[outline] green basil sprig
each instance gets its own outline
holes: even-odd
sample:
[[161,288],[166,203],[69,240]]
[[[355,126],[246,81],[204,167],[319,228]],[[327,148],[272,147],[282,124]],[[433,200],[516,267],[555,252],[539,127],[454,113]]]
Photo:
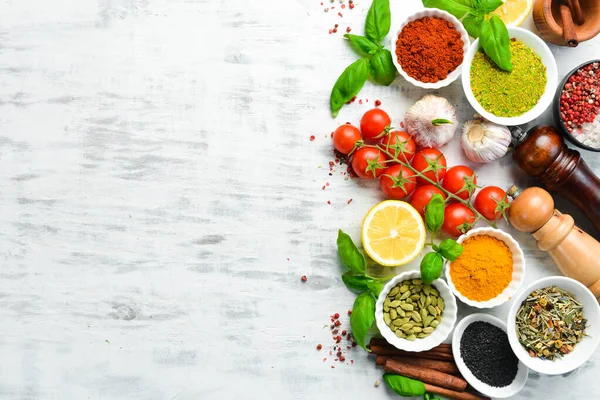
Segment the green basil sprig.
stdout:
[[374,295],[369,292],[363,292],[355,300],[350,318],[350,322],[352,330],[352,334],[357,343],[366,350],[370,352],[370,351],[366,346],[366,340],[367,334],[375,319],[375,307],[376,301]]
[[396,69],[394,65],[391,52],[383,47],[381,42],[390,31],[391,16],[389,0],[373,0],[367,15],[365,25],[365,36],[349,34],[343,35],[365,56],[347,67],[336,81],[330,96],[330,106],[333,118],[337,116],[343,105],[349,101],[359,93],[369,76],[375,82],[382,85],[389,86],[396,77]]
[[364,274],[366,269],[366,261],[364,256],[353,242],[349,235],[341,230],[338,230],[338,237],[336,242],[339,256],[346,267],[351,271],[357,274]]
[[509,72],[512,71],[512,66],[509,42],[509,37],[507,29],[503,21],[497,16],[488,15],[504,3],[502,0],[422,0],[425,7],[438,8],[447,11],[462,21],[463,24],[470,36],[480,39],[481,45],[484,51],[500,68]]
[[402,396],[408,397],[425,395],[426,392],[424,383],[420,381],[405,377],[404,376],[385,373],[383,376],[383,378],[389,388],[399,395]]
[[452,239],[446,239],[438,245],[433,244],[433,235],[442,227],[444,220],[445,201],[440,194],[434,194],[425,208],[425,224],[427,229],[432,235],[432,240],[428,245],[432,246],[433,251],[426,254],[420,263],[421,277],[424,283],[431,284],[434,280],[439,278],[443,269],[444,259],[453,261],[463,252],[463,246]]

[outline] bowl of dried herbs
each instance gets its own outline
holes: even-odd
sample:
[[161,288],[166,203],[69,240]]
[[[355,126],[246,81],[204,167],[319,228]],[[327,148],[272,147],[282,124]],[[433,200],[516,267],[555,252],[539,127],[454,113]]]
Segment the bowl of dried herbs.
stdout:
[[507,326],[510,344],[515,354],[527,367],[542,374],[557,375],[569,372],[579,367],[589,359],[600,342],[600,308],[594,295],[582,284],[570,278],[557,276],[539,279],[514,298],[508,317]]

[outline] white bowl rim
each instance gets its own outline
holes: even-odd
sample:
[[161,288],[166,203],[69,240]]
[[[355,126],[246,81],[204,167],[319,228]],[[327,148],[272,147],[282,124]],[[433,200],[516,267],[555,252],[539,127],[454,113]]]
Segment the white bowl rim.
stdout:
[[[435,8],[425,8],[407,16],[401,23],[395,34],[391,38],[391,50],[393,62],[401,76],[407,81],[415,86],[427,89],[438,89],[449,85],[456,80],[461,74],[463,70],[463,64],[471,44],[469,36],[461,22],[451,14],[443,10]],[[463,42],[463,61],[444,79],[434,83],[427,83],[419,81],[411,77],[403,70],[398,61],[395,53],[398,36],[402,30],[408,23],[421,18],[432,16],[442,18],[452,23],[460,34]]]
[[510,385],[498,388],[487,384],[478,379],[465,364],[460,351],[460,341],[467,326],[474,322],[479,321],[487,322],[500,328],[508,335],[506,323],[493,315],[481,313],[475,313],[463,318],[456,326],[452,338],[452,349],[457,367],[465,380],[475,389],[484,395],[496,398],[504,398],[512,396],[518,393],[525,385],[528,378],[529,368],[518,358],[518,371],[516,377]]
[[[450,273],[450,262],[446,261],[444,266],[447,283],[454,295],[464,303],[470,306],[482,309],[491,308],[501,305],[511,299],[519,290],[523,282],[526,270],[526,263],[524,254],[518,242],[508,233],[500,229],[488,227],[479,227],[471,230],[460,236],[457,242],[462,243],[468,238],[472,236],[486,235],[491,233],[501,237],[504,242],[510,247],[512,246],[517,252],[511,250],[513,254],[513,279],[505,289],[500,294],[493,298],[485,301],[478,301],[472,300],[461,294],[456,288],[452,280]],[[517,281],[515,280],[515,265],[523,271]]]
[[[590,290],[577,280],[563,276],[549,276],[534,281],[516,296],[507,316],[507,328],[510,333],[508,335],[510,344],[518,358],[528,367],[532,370],[545,375],[561,375],[572,371],[578,368],[586,362],[594,353],[600,343],[600,329],[598,329],[599,334],[587,337],[593,342],[587,352],[587,357],[583,357],[580,362],[573,362],[569,363],[569,354],[560,359],[553,361],[542,360],[536,357],[531,357],[520,343],[516,335],[516,315],[523,301],[532,291],[536,289],[554,285],[561,287],[561,284],[567,282],[577,288],[577,291],[567,290],[582,303],[582,297],[586,297],[593,304],[599,305],[592,312],[596,314],[598,321],[600,321],[600,306],[597,299]],[[550,369],[539,368],[540,361],[543,363],[548,363],[554,368]],[[587,317],[589,316],[588,311],[584,311]]]
[[375,316],[377,326],[381,334],[390,344],[399,349],[407,351],[426,351],[442,343],[449,336],[453,329],[457,319],[457,304],[455,298],[447,284],[441,279],[434,280],[431,285],[436,287],[445,303],[444,313],[441,322],[432,334],[426,338],[410,341],[397,337],[389,327],[385,323],[383,319],[383,303],[387,295],[394,286],[400,281],[416,279],[421,279],[420,271],[416,270],[411,270],[400,273],[390,280],[384,287],[377,298]]
[[558,67],[554,55],[546,43],[534,33],[528,30],[517,27],[508,27],[509,37],[520,36],[536,42],[542,50],[535,53],[542,58],[547,58],[548,63],[544,62],[546,68],[547,82],[545,90],[537,104],[530,110],[524,114],[514,117],[499,117],[486,111],[475,98],[470,87],[470,69],[474,53],[479,50],[479,39],[475,40],[466,54],[462,66],[462,84],[464,93],[472,107],[483,117],[488,120],[497,124],[509,126],[513,126],[525,124],[532,121],[537,118],[552,104],[558,84]]

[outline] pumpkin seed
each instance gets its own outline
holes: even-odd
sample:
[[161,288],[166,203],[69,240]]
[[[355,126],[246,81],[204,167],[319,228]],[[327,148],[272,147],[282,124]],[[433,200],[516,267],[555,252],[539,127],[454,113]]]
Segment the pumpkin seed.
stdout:
[[411,329],[414,325],[415,324],[408,322],[410,323],[406,323],[401,326],[400,325],[400,329],[406,332],[407,330]]
[[438,301],[438,297],[434,296],[431,296],[431,300],[430,305],[435,307],[437,305]]
[[432,322],[434,321],[434,317],[432,316],[427,316],[427,317],[423,319],[423,323],[425,327],[429,327]]
[[416,336],[419,338],[424,338],[430,335],[430,333],[420,333]]
[[435,328],[439,325],[439,321],[435,320],[430,323],[430,327]]
[[421,317],[423,321],[426,319],[428,315],[428,311],[424,308],[422,308],[421,311]]
[[412,335],[408,335],[406,338],[406,340],[412,341],[416,340],[416,336],[413,334]]
[[423,286],[415,286],[411,289],[411,293],[414,294],[419,293],[421,291],[422,287]]
[[420,327],[416,327],[416,326],[412,328],[413,333],[421,333],[423,330],[424,329]]
[[409,290],[409,286],[407,285],[402,285],[400,288],[400,292],[403,293]]
[[398,316],[396,310],[394,309],[390,309],[389,316],[392,320],[393,320],[397,319]]
[[395,309],[398,316],[404,318],[406,316],[406,312],[401,308],[399,307]]
[[409,291],[407,291],[403,293],[400,298],[401,300],[406,299],[411,295],[411,292]]
[[443,312],[445,305],[444,300],[442,298],[438,298],[437,307],[439,307]]
[[396,308],[400,306],[401,302],[399,300],[395,300],[393,301],[388,305],[392,308]]
[[400,290],[398,286],[397,286],[393,288],[392,289],[389,293],[388,296],[392,297],[396,295],[397,293],[398,295],[399,290]]
[[412,319],[416,321],[417,322],[421,322],[422,320],[420,313],[416,311],[411,311]]
[[425,333],[431,333],[435,330],[434,329],[433,327],[427,327],[422,330],[424,334]]
[[396,336],[400,338],[405,338],[406,336],[404,332],[400,330],[396,330],[395,333]]
[[431,286],[429,285],[425,285],[424,284],[423,289],[424,294],[428,296],[431,292]]
[[401,304],[400,306],[403,310],[408,311],[412,311],[414,310],[414,306],[411,304]]
[[424,306],[427,307],[430,305],[431,305],[432,299],[432,297],[431,296],[427,296]]
[[414,294],[410,296],[410,300],[415,301],[416,301],[420,299],[420,295],[418,294]]
[[384,313],[383,318],[385,323],[389,326],[391,323],[391,318],[389,313]]
[[422,304],[425,304],[426,302],[427,297],[426,296],[424,293],[421,293],[420,300]]
[[415,333],[414,330],[414,328],[410,329],[406,331],[403,332],[407,335],[411,335]]

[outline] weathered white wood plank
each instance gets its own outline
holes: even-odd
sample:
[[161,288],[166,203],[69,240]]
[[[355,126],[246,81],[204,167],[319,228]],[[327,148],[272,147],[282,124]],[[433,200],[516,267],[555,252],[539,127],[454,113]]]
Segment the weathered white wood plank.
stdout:
[[[162,0],[0,1],[0,399],[254,399],[258,398],[329,399],[335,396],[358,398],[393,398],[385,388],[372,387],[381,374],[364,352],[355,349],[347,355],[355,364],[330,368],[332,356],[314,349],[318,342],[329,348],[328,315],[350,309],[354,297],[344,289],[335,252],[335,234],[340,227],[356,238],[363,214],[382,197],[375,184],[345,180],[337,173],[329,177],[327,164],[332,158],[330,140],[324,137],[340,123],[354,121],[379,98],[398,124],[408,106],[424,94],[398,78],[397,85],[387,88],[367,84],[360,97],[370,101],[345,107],[336,122],[328,114],[328,93],[338,73],[356,57],[337,35],[326,34],[335,22],[360,34],[368,1],[357,1],[354,11],[324,13],[320,1]],[[533,376],[519,398],[596,398],[600,393],[593,381],[599,371],[597,353],[587,365],[566,379]],[[505,186],[513,182],[528,183],[508,157],[495,164],[477,167],[481,183]],[[562,75],[584,60],[600,55],[600,41],[596,39],[575,49],[554,48]],[[558,272],[527,235],[516,234],[528,253],[528,280]],[[462,122],[472,114],[458,83],[438,92],[457,106]],[[417,0],[393,0],[394,20],[419,5]],[[464,162],[457,141],[446,149],[450,163]],[[598,174],[600,162],[595,154],[582,152]],[[493,312],[506,317],[508,305]],[[588,227],[581,214],[573,212],[582,226]],[[567,203],[559,203],[564,210],[575,211]],[[300,283],[300,275],[308,275],[308,283]]]

